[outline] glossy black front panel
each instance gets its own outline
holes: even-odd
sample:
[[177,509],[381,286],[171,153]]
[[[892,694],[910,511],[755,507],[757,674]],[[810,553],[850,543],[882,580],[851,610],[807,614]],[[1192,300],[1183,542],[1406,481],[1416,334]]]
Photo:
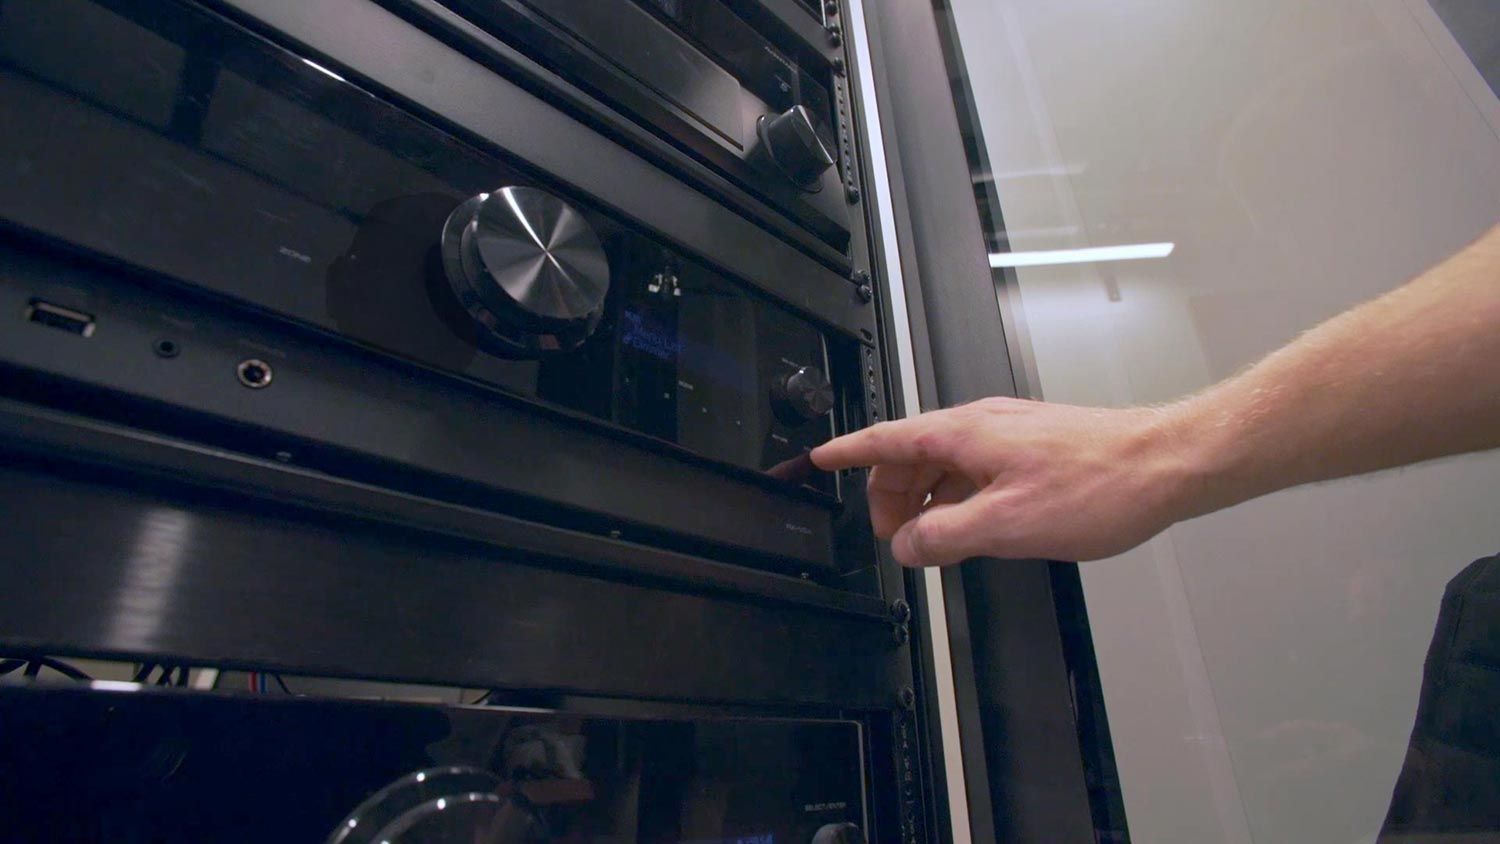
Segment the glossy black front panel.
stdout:
[[[747,129],[740,105],[742,90],[738,80],[701,51],[657,25],[649,15],[627,3],[593,0],[527,0],[529,5],[579,39],[655,93],[684,110],[703,126],[737,148],[743,148]],[[485,3],[454,4],[478,9]],[[623,38],[621,32],[630,32],[633,37]]]
[[[714,543],[716,557],[740,548],[757,553],[756,565],[832,567],[831,504],[824,496],[742,470],[694,459],[676,447],[643,448],[625,441],[641,438],[476,387],[469,389],[397,361],[245,313],[245,309],[189,300],[176,289],[99,267],[95,261],[64,258],[31,242],[0,237],[0,313],[11,314],[11,329],[0,332],[0,394],[231,452],[270,457],[344,478],[561,526],[702,552],[701,541]],[[27,317],[41,301],[90,316],[94,329],[87,336]],[[237,364],[253,357],[274,370],[274,381],[264,389],[248,389],[237,380]],[[173,344],[175,355],[159,354],[161,341]]]
[[826,83],[811,68],[822,69],[826,63],[799,61],[796,50],[781,49],[721,0],[633,0],[662,17],[670,26],[711,57],[772,111],[782,111],[795,105],[802,105],[807,109],[817,131],[829,150],[837,149],[836,131],[839,121]]
[[[0,687],[0,813],[6,842],[322,843],[342,825],[351,839],[393,814],[398,794],[380,791],[406,777],[432,782],[430,818],[448,812],[447,837],[391,837],[403,842],[501,842],[535,840],[621,844],[805,844],[827,823],[864,823],[860,726],[853,722],[756,720],[633,720],[496,708],[428,707],[150,690]],[[509,827],[546,837],[495,837],[492,827],[465,822],[460,799],[469,788],[506,803]],[[454,767],[466,768],[461,789],[443,783]]]
[[[685,256],[578,202],[610,254],[611,290],[600,327],[582,349],[539,362],[508,359],[486,351],[479,331],[451,293],[436,252],[445,218],[465,198],[507,185],[539,184],[517,167],[456,141],[335,77],[331,72],[184,5],[84,0],[12,0],[0,8],[0,155],[18,166],[0,189],[0,214],[15,224],[329,330],[415,361],[591,416],[741,467],[786,470],[802,453],[831,435],[831,419],[792,424],[772,410],[775,384],[802,365],[828,370],[824,336],[814,326]],[[828,477],[800,477],[820,490],[834,491]]]
[[189,663],[257,666],[262,670],[465,686],[577,691],[585,694],[679,700],[890,706],[905,669],[878,601],[783,604],[776,597],[816,599],[817,588],[783,588],[766,597],[735,595],[739,584],[708,567],[697,580],[688,566],[671,573],[644,548],[617,543],[636,560],[605,558],[604,542],[544,530],[528,540],[520,522],[508,542],[501,526],[459,523],[463,513],[443,512],[428,502],[386,500],[385,513],[354,500],[358,487],[308,505],[314,474],[271,500],[221,492],[234,478],[220,478],[217,487],[174,484],[175,465],[125,474],[96,467],[69,468],[61,455],[39,464],[8,453],[0,471],[0,525],[5,537],[0,594],[24,596],[0,617],[0,650],[171,658]]
[[779,30],[773,39],[765,30],[785,27],[758,27],[749,20],[767,14],[758,8],[737,10],[721,0],[437,0],[489,32],[537,58],[553,72],[712,163],[743,187],[773,205],[846,259],[850,249],[853,212],[846,197],[843,177],[854,165],[846,156],[809,186],[793,185],[758,149],[757,121],[797,105],[806,106],[824,146],[836,156],[847,149],[848,119],[832,95],[833,70],[822,43],[815,45]]

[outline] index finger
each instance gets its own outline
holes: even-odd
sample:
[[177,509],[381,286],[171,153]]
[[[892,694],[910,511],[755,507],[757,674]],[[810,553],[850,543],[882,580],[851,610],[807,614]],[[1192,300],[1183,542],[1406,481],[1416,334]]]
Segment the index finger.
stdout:
[[884,422],[835,439],[814,449],[811,454],[814,464],[827,471],[883,464],[902,464],[919,463],[942,459],[946,456],[941,413],[934,413],[903,420]]

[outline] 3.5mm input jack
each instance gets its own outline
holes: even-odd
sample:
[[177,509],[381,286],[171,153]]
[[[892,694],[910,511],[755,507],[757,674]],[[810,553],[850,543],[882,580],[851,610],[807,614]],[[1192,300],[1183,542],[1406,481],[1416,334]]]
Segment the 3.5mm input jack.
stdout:
[[270,365],[260,359],[246,359],[238,364],[236,368],[236,374],[240,383],[246,387],[253,389],[263,389],[271,384],[274,374]]

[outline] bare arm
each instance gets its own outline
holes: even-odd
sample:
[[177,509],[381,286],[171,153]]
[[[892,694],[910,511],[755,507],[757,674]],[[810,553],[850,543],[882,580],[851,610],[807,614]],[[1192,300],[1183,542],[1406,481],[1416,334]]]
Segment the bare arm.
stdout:
[[1389,468],[1439,457],[1500,446],[1500,227],[1496,227],[1467,249],[1395,291],[1327,321],[1241,375],[1185,402],[1176,411],[1203,477],[1190,511],[1206,512],[1285,487]]
[[826,469],[873,465],[870,481],[872,519],[877,533],[892,540],[897,558],[907,565],[949,564],[971,556],[1089,560],[1113,555],[1144,541],[1174,523],[1286,487],[1408,464],[1447,455],[1500,447],[1500,233],[1499,226],[1459,254],[1404,286],[1320,325],[1240,375],[1168,407],[1110,410],[995,399],[881,425],[842,438],[813,451],[814,462]]

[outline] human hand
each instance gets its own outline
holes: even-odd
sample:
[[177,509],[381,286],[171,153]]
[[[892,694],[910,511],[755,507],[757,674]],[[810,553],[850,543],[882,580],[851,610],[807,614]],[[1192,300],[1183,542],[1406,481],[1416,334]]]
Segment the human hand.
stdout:
[[1112,410],[996,398],[879,425],[828,442],[811,453],[814,464],[827,471],[870,465],[868,488],[874,531],[890,541],[897,560],[908,566],[948,565],[974,556],[1081,561],[1109,557],[1140,544],[1188,514],[1184,503],[1192,465],[1183,455],[1172,410],[1150,408]]

